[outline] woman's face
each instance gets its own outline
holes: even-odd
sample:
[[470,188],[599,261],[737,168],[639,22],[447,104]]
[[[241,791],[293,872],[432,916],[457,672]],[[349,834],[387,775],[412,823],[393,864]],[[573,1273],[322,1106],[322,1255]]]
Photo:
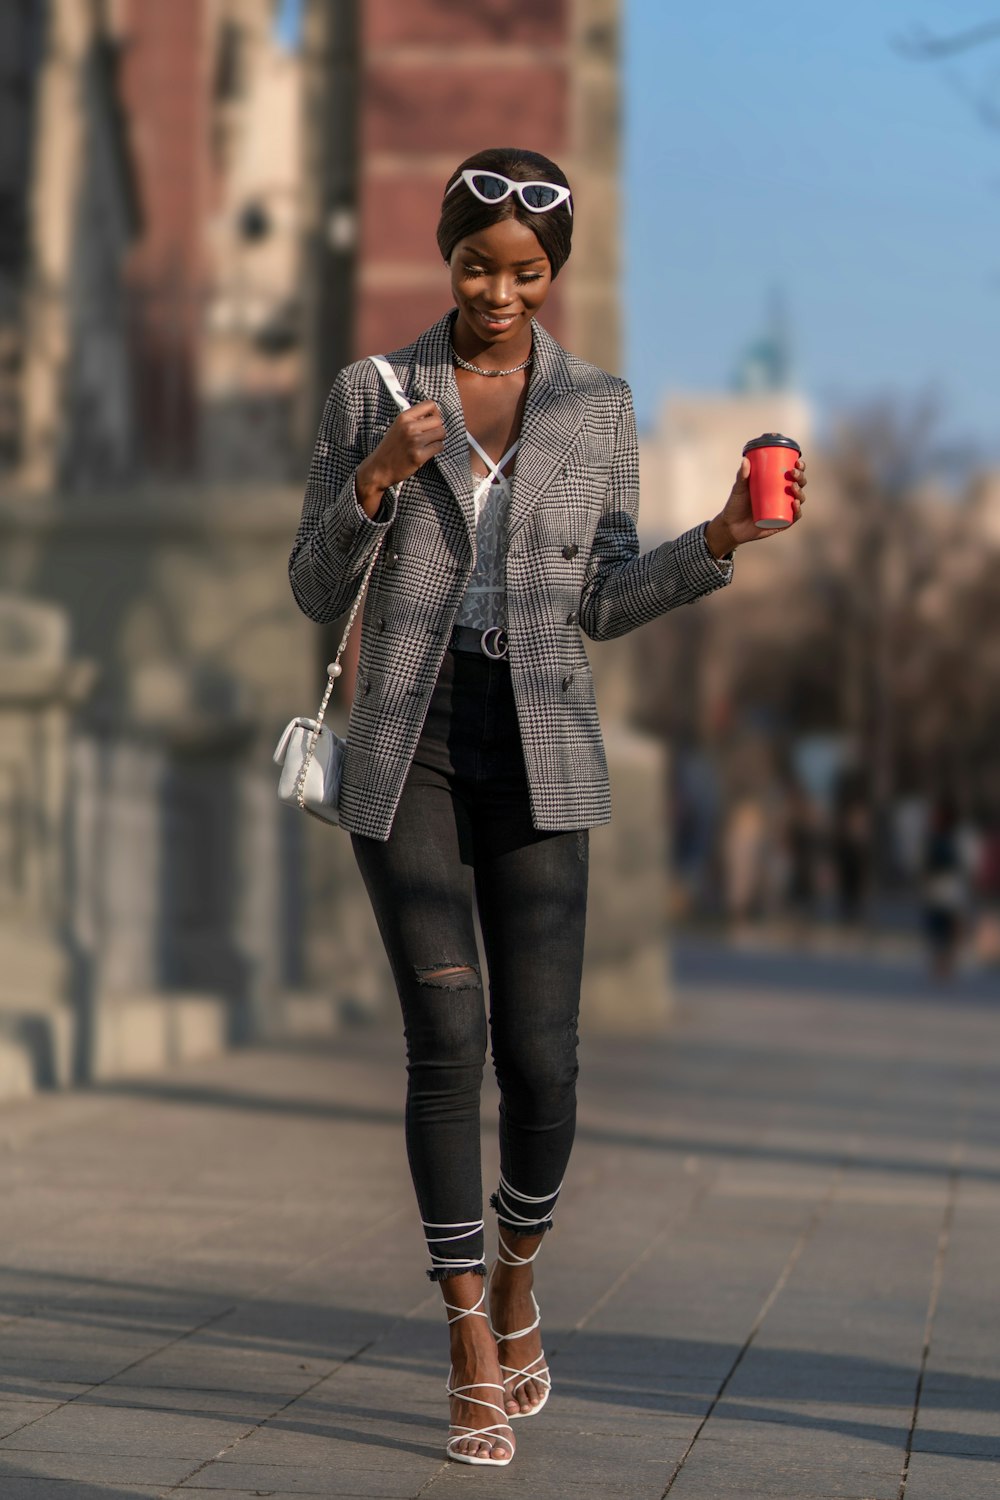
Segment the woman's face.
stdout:
[[512,344],[517,342],[545,301],[552,281],[551,265],[534,232],[515,218],[508,218],[463,239],[454,248],[450,260],[452,290],[461,323],[483,344]]

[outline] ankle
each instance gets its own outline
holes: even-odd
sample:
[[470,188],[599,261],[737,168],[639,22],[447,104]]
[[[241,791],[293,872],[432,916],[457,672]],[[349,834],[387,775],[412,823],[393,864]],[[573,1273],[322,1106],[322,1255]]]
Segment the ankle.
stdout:
[[544,1235],[539,1233],[528,1235],[517,1235],[505,1226],[500,1226],[498,1233],[498,1265],[509,1271],[529,1271],[541,1248]]
[[523,1266],[510,1266],[498,1261],[491,1279],[491,1290],[506,1292],[531,1291],[534,1283],[534,1266],[530,1264]]

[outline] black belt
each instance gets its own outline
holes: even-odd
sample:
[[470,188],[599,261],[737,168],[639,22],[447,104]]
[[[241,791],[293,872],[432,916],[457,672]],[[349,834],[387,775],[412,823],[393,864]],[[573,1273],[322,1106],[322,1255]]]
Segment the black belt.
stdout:
[[503,627],[494,626],[482,631],[474,628],[463,626],[455,626],[449,641],[449,649],[464,653],[481,654],[491,660],[498,661],[506,658],[509,650],[507,632]]

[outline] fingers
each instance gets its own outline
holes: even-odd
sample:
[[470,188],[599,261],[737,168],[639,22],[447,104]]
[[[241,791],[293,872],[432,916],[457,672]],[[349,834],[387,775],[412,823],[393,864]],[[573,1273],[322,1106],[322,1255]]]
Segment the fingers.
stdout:
[[435,421],[444,426],[440,411],[435,402],[428,400],[414,404],[407,410],[400,413],[398,420],[405,418],[417,423],[423,423],[429,421]]
[[400,412],[386,436],[386,440],[402,454],[411,472],[442,451],[445,445],[446,429],[439,409],[433,401],[426,401],[417,404],[405,411]]
[[436,453],[443,449],[446,437],[445,425],[437,408],[433,403],[427,403],[429,410],[418,412],[410,428],[411,437],[420,447],[422,451]]
[[433,401],[427,401],[416,404],[408,410],[400,413],[395,422],[403,431],[420,437],[424,441],[445,439],[445,426],[439,409]]
[[794,469],[786,472],[785,478],[792,481],[790,488],[793,496],[797,499],[804,498],[803,493],[807,484],[806,474],[806,462],[800,458],[797,462]]

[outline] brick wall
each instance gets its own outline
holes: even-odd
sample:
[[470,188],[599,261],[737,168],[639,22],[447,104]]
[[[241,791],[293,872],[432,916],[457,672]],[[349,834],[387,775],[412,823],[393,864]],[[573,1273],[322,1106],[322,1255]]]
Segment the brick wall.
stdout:
[[[437,318],[451,303],[448,280],[433,234],[445,181],[457,162],[485,146],[520,145],[564,161],[569,142],[569,25],[567,0],[488,0],[472,7],[454,0],[364,0],[360,41],[361,66],[358,279],[354,344],[357,356],[400,345]],[[557,338],[561,335],[564,280],[560,278],[542,319]]]
[[194,461],[196,436],[197,347],[203,277],[202,240],[208,176],[207,85],[204,37],[205,8],[201,0],[170,0],[170,4],[151,4],[146,0],[128,0],[125,12],[121,84],[142,221],[141,234],[129,261],[128,275],[141,426],[145,451],[155,467],[184,470]]

